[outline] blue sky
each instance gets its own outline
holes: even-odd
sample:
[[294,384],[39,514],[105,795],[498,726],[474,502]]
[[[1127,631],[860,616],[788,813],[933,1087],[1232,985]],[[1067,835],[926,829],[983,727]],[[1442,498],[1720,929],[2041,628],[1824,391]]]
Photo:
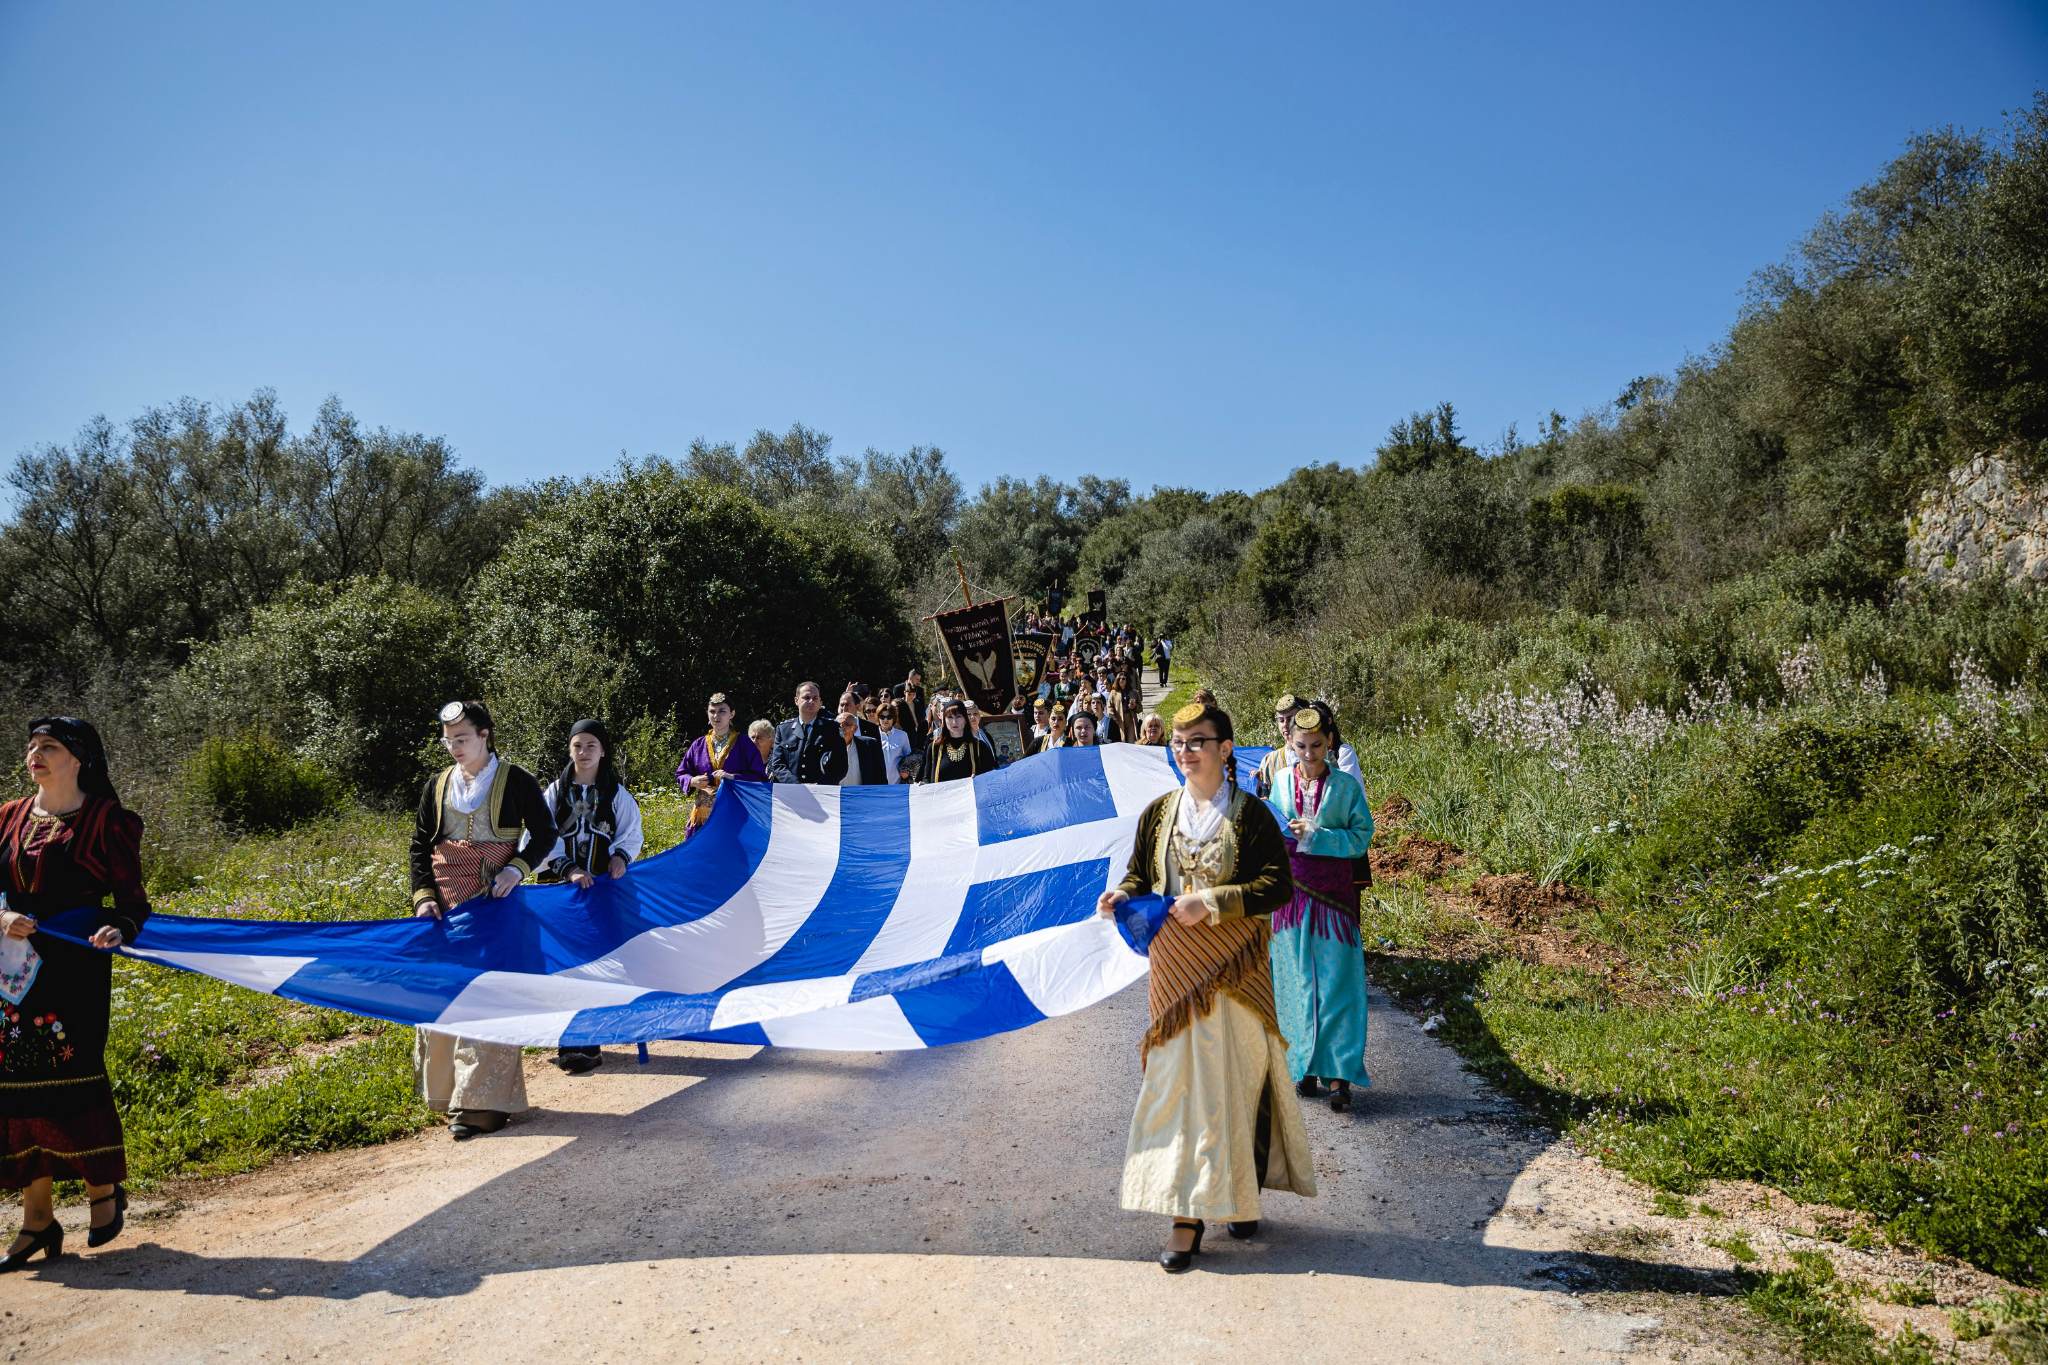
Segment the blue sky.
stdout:
[[95,412],[121,420],[183,394],[227,403],[274,386],[300,430],[330,392],[371,424],[442,435],[495,482],[523,481],[801,421],[833,434],[839,453],[940,444],[970,488],[999,474],[1106,475],[1211,488],[1263,486],[1302,462],[1364,462],[1394,419],[1449,398],[1476,440],[1603,404],[1634,374],[1667,370],[1724,334],[1749,277],[1926,127],[1993,127],[2048,80],[2048,6],[2016,0],[1808,5],[1241,5],[170,5],[0,0],[0,456],[67,439]]

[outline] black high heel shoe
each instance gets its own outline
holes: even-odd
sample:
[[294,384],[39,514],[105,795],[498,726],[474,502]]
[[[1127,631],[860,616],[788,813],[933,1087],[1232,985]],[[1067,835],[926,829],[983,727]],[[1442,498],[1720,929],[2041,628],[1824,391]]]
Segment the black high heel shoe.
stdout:
[[90,1201],[91,1207],[111,1200],[116,1208],[113,1216],[104,1226],[89,1226],[87,1240],[89,1247],[99,1247],[115,1239],[122,1231],[125,1225],[125,1213],[128,1203],[123,1185],[117,1182],[111,1194]]
[[1348,1081],[1338,1080],[1333,1082],[1333,1091],[1330,1101],[1330,1108],[1336,1112],[1346,1112],[1350,1109],[1352,1101],[1351,1085]]
[[1235,1240],[1249,1240],[1256,1236],[1260,1226],[1260,1220],[1254,1219],[1241,1221],[1231,1221],[1226,1223],[1227,1232]]
[[38,1251],[44,1252],[46,1260],[55,1261],[61,1256],[64,1230],[61,1224],[53,1217],[51,1222],[42,1230],[32,1231],[24,1227],[17,1234],[31,1239],[27,1247],[0,1258],[0,1273],[12,1272],[25,1267]]
[[1159,1254],[1158,1261],[1167,1273],[1182,1273],[1191,1268],[1195,1257],[1200,1251],[1205,1225],[1202,1220],[1174,1219],[1175,1232],[1191,1228],[1194,1233],[1191,1246],[1186,1250],[1177,1250],[1170,1247]]

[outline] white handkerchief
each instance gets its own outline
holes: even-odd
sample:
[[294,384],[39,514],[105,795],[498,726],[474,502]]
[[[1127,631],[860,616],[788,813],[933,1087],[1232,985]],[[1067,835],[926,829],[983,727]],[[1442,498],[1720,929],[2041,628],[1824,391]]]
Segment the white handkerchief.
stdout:
[[40,956],[27,938],[0,936],[0,997],[12,1004],[19,1005],[33,983],[40,966]]

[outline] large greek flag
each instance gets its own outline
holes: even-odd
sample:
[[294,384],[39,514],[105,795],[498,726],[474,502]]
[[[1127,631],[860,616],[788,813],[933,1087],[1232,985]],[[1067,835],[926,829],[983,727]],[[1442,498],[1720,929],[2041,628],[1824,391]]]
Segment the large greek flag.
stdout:
[[687,1038],[838,1050],[916,1049],[983,1037],[1078,1009],[1108,997],[1146,974],[1144,916],[1115,923],[1094,917],[1096,898],[1124,875],[1139,811],[1178,781],[1165,749],[1123,745],[1055,750],[967,782],[854,788],[728,783],[706,825],[691,841],[585,890],[527,885],[502,901],[474,900],[442,919],[312,923],[153,916],[128,950],[132,955],[312,1004],[511,1044],[576,1046]]

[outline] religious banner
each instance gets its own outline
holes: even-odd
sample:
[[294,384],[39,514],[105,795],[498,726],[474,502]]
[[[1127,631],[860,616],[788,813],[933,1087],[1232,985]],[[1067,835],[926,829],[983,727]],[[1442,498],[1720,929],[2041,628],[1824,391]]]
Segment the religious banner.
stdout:
[[1013,636],[1013,656],[1015,661],[1016,679],[1019,694],[1029,697],[1034,693],[1045,672],[1046,662],[1052,653],[1055,641],[1052,635],[1040,632],[1023,632]]
[[1098,626],[1106,624],[1107,617],[1106,598],[1106,589],[1093,589],[1088,592],[1088,607],[1087,614]]
[[1006,601],[998,599],[937,614],[935,619],[955,674],[968,698],[985,714],[998,715],[1009,712],[1018,687]]

